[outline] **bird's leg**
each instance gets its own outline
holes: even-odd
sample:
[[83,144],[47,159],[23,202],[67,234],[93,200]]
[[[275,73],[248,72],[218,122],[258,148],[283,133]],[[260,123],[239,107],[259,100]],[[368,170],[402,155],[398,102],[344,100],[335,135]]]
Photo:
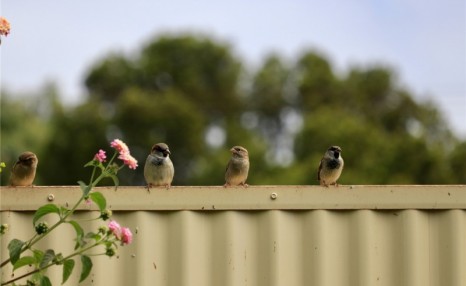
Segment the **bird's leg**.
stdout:
[[320,185],[325,187],[328,188],[329,188],[329,185],[327,184],[326,183],[324,180],[321,180]]
[[150,189],[152,186],[151,182],[150,184],[149,182],[146,187],[148,192],[150,193]]

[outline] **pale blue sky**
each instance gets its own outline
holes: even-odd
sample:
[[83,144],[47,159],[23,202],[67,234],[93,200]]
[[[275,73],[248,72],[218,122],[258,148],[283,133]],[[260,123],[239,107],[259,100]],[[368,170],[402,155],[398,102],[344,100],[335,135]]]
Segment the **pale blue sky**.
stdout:
[[466,9],[464,0],[434,1],[403,0],[319,1],[306,0],[268,1],[209,1],[205,0],[195,1],[178,0],[166,1],[146,0],[54,1],[48,0],[38,1],[2,0],[0,14],[10,20],[12,27],[11,35],[4,39],[1,48],[1,85],[11,91],[28,92],[43,86],[45,81],[56,81],[66,102],[77,103],[85,92],[82,86],[83,77],[91,64],[111,52],[120,51],[129,54],[137,52],[141,45],[156,35],[165,32],[196,32],[211,35],[220,40],[230,42],[237,54],[252,66],[258,64],[268,52],[277,52],[292,60],[305,48],[315,48],[327,55],[339,72],[346,72],[351,65],[367,66],[376,63],[388,64],[397,71],[400,84],[404,85],[420,98],[433,98],[444,112],[456,132],[466,139]]

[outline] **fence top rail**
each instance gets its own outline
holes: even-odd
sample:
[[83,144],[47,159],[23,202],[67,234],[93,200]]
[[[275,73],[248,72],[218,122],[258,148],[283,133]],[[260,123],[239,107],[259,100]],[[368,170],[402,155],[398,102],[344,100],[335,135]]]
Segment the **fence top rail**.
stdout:
[[[108,207],[113,210],[120,211],[153,210],[260,210],[302,210],[325,209],[343,210],[360,209],[466,209],[466,185],[359,185],[332,187],[327,188],[319,186],[289,185],[265,186],[233,187],[225,188],[221,186],[174,186],[169,189],[158,187],[148,191],[146,187],[138,186],[121,186],[116,189],[112,187],[95,187],[93,191],[101,192],[106,198]],[[64,206],[74,204],[82,194],[79,186],[35,186],[31,187],[0,187],[0,211],[33,211],[47,203],[52,203]],[[96,205],[83,203],[79,210],[97,210]]]

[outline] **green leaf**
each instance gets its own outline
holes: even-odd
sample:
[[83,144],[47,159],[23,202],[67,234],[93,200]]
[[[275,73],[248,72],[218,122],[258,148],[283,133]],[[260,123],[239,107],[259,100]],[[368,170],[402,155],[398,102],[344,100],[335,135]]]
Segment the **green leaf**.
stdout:
[[72,225],[75,230],[78,237],[82,237],[84,235],[84,231],[78,222],[71,220],[73,221],[68,221],[68,223]]
[[85,241],[83,241],[84,233],[84,231],[80,225],[80,224],[75,221],[68,221],[68,223],[72,225],[76,232],[76,241],[75,250],[79,248],[85,244]]
[[86,234],[85,237],[86,238],[95,240],[96,242],[100,240],[103,237],[100,234],[92,232],[90,232]]
[[60,209],[57,205],[53,204],[48,204],[39,208],[35,213],[33,219],[33,224],[35,227],[36,222],[42,217],[48,214],[53,213],[60,215]]
[[82,269],[82,270],[79,282],[80,283],[86,279],[90,273],[91,270],[93,265],[92,262],[92,261],[89,257],[85,255],[81,255]]
[[27,280],[30,281],[35,281],[33,282],[40,281],[42,278],[43,274],[42,272],[38,272],[34,274],[33,274],[30,279]]
[[68,259],[67,261],[66,259],[63,265],[63,275],[62,284],[63,284],[67,281],[71,274],[73,270],[75,265],[75,261],[72,259]]
[[83,192],[87,189],[87,185],[82,181],[78,181],[78,183],[80,187]]
[[98,166],[100,162],[99,162],[95,160],[92,160],[90,161],[83,166],[86,167],[90,167],[88,166],[94,167],[98,167]]
[[83,196],[86,197],[87,197],[91,189],[91,186],[86,185],[83,181],[78,181],[78,185],[79,184],[81,189],[83,192]]
[[65,215],[69,214],[70,210],[69,209],[62,206],[60,208],[60,213],[62,217],[67,216]]
[[37,266],[39,262],[42,261],[44,254],[44,252],[40,250],[36,249],[34,250],[33,251],[33,255],[35,259],[35,263]]
[[42,268],[46,266],[55,258],[55,254],[54,250],[50,249],[49,249],[47,250],[46,250],[42,260],[41,261],[39,267]]
[[87,244],[87,241],[85,240],[81,237],[80,237],[76,239],[76,242],[74,250],[76,250],[83,247]]
[[15,262],[13,266],[13,271],[26,265],[32,265],[36,263],[36,258],[31,256],[26,256],[22,257]]
[[104,211],[106,207],[106,200],[102,193],[98,192],[94,192],[89,195],[89,196],[92,201],[99,207],[100,211]]
[[118,188],[119,184],[119,180],[117,176],[115,175],[110,175],[110,177],[113,181],[115,185],[115,190]]
[[57,255],[56,253],[55,259],[54,257],[53,263],[57,265],[60,265],[64,263],[64,259],[63,261],[64,258],[62,253],[58,253]]
[[40,284],[38,285],[43,286],[52,286],[50,279],[46,276],[42,276],[41,281],[40,279]]
[[13,266],[18,260],[19,260],[22,248],[24,246],[25,242],[22,241],[17,239],[14,239],[9,242],[8,247],[9,252],[10,260]]

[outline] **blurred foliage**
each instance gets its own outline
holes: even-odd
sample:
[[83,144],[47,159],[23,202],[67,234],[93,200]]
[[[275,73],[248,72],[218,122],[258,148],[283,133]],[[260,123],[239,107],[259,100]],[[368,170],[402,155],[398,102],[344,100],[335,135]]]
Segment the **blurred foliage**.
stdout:
[[70,185],[89,175],[90,170],[82,167],[100,149],[109,150],[109,141],[118,137],[126,142],[139,162],[137,172],[122,172],[121,185],[144,185],[143,170],[145,159],[152,145],[159,142],[166,142],[170,147],[175,168],[175,185],[220,185],[224,183],[224,173],[232,145],[241,145],[249,149],[251,166],[248,184],[317,184],[317,169],[321,156],[330,145],[342,146],[345,165],[340,184],[466,184],[466,141],[461,141],[451,133],[442,115],[433,102],[420,101],[406,89],[398,84],[395,72],[387,66],[351,67],[346,74],[335,73],[329,60],[318,52],[309,49],[291,62],[276,54],[267,56],[256,70],[248,70],[229,44],[205,36],[189,35],[162,35],[149,42],[138,52],[130,55],[110,54],[94,64],[85,77],[88,94],[80,105],[74,106],[62,106],[56,88],[49,84],[36,94],[19,96],[3,90],[1,100],[1,161],[6,161],[7,167],[1,175],[3,185],[8,184],[9,170],[20,153],[27,150],[37,153],[39,162],[36,184],[53,185]]
[[[8,184],[11,169],[21,153],[27,151],[31,151],[39,155],[46,149],[50,139],[50,130],[48,127],[49,109],[57,95],[54,85],[46,84],[41,93],[30,95],[17,94],[16,96],[11,95],[8,91],[3,90],[0,99],[0,124],[1,128],[0,139],[0,162],[6,162],[6,167],[0,175],[0,184],[4,186]],[[38,176],[36,182],[38,184],[43,184],[42,179]],[[39,164],[41,164],[41,159],[39,156]]]

